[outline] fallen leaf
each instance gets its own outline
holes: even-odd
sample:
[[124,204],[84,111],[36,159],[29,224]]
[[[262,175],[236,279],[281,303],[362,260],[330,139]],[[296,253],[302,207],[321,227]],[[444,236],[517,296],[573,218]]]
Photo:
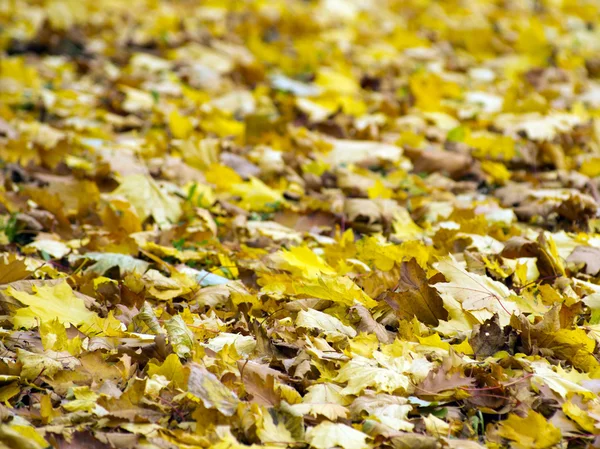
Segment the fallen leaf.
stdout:
[[206,408],[215,408],[220,412],[226,416],[232,416],[235,412],[240,401],[233,392],[220,382],[216,376],[200,365],[193,363],[189,365],[190,371],[187,388],[188,396],[202,402]]
[[510,414],[507,419],[500,424],[499,435],[511,441],[511,444],[516,448],[532,448],[541,449],[553,447],[561,440],[561,432],[544,418],[542,415],[530,410],[525,419],[514,414]]
[[600,250],[599,248],[583,246],[577,246],[566,260],[571,263],[580,264],[584,264],[584,272],[592,276],[597,275],[600,270]]
[[311,447],[318,449],[328,449],[332,447],[338,446],[344,449],[365,449],[369,447],[366,441],[369,436],[344,424],[333,423],[329,422],[323,422],[311,429],[307,433],[307,439]]
[[412,259],[408,262],[402,262],[400,270],[400,278],[398,282],[398,286],[395,291],[384,294],[384,299],[396,313],[399,319],[410,319],[414,317],[426,324],[437,326],[440,319],[445,320],[448,318],[448,312],[444,309],[442,300],[434,288],[429,285],[427,280],[425,271],[419,266],[415,259]]
[[176,222],[182,213],[179,199],[166,193],[160,187],[153,179],[147,176],[133,174],[125,177],[117,189],[112,192],[111,196],[123,196],[131,203],[142,222],[151,216],[160,226]]
[[36,326],[41,322],[51,321],[57,319],[63,324],[68,324],[77,326],[83,324],[96,317],[95,313],[87,309],[82,299],[74,295],[73,291],[67,283],[63,282],[54,286],[33,286],[33,294],[29,294],[25,292],[19,291],[9,285],[7,293],[26,306],[17,310],[13,318],[14,325],[17,327],[31,328]]

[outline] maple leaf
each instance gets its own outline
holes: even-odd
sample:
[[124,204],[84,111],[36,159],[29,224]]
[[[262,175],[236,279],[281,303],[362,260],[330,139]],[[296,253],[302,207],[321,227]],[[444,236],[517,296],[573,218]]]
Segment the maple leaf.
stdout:
[[317,311],[313,309],[306,310],[308,311],[300,310],[296,319],[296,326],[319,330],[325,333],[325,335],[334,337],[339,336],[355,337],[357,333],[352,327],[344,325],[340,320],[328,314]]
[[445,320],[448,318],[448,312],[444,309],[442,300],[434,289],[428,284],[424,270],[418,264],[414,258],[407,262],[403,262],[400,271],[400,278],[396,291],[386,293],[383,298],[395,311],[399,319],[410,319],[414,316],[424,323],[437,326],[440,319]]
[[561,438],[561,434],[560,430],[546,420],[543,416],[538,413],[530,410],[525,419],[514,414],[510,414],[506,420],[501,423],[498,434],[504,438],[511,440],[511,444],[516,448],[530,448],[543,449],[552,447],[559,442]]
[[331,268],[324,260],[307,247],[294,247],[289,250],[277,253],[271,258],[279,259],[278,267],[292,272],[292,273],[305,276],[309,278],[316,277],[320,274],[326,274],[333,275],[337,272]]
[[413,407],[405,398],[383,394],[367,395],[359,397],[353,401],[350,409],[355,416],[359,416],[366,412],[368,415],[373,416],[386,425],[396,430],[413,431],[414,425],[408,419],[408,415],[411,411]]
[[239,400],[235,394],[220,382],[216,376],[200,365],[195,364],[191,364],[187,388],[187,395],[191,398],[197,400],[201,400],[206,408],[215,408],[225,415],[230,416],[234,414],[238,404]]
[[338,382],[347,382],[347,386],[341,392],[345,394],[357,394],[370,387],[374,387],[378,391],[392,393],[398,390],[408,390],[410,383],[410,377],[391,369],[379,367],[374,362],[362,357],[355,357],[342,368],[335,379]]
[[369,447],[366,441],[369,436],[344,424],[340,424],[328,422],[323,422],[311,429],[307,433],[307,439],[310,445],[317,449],[328,449],[333,446],[339,446],[345,449],[365,449]]
[[485,276],[467,272],[452,259],[438,262],[435,266],[446,278],[449,282],[436,283],[433,287],[440,293],[445,304],[450,298],[459,301],[464,310],[475,312],[485,311],[487,314],[478,314],[483,317],[489,313],[485,320],[494,314],[498,315],[502,326],[507,325],[512,314],[519,312],[516,304],[509,299],[511,294],[506,286]]
[[114,196],[123,196],[131,203],[140,219],[143,221],[151,216],[160,226],[175,222],[179,219],[181,212],[180,201],[175,197],[166,193],[160,187],[153,179],[147,176],[133,174],[125,177],[117,189],[111,193]]
[[151,377],[155,375],[161,375],[171,382],[178,388],[185,389],[187,385],[187,371],[183,366],[179,358],[176,354],[170,354],[164,361],[162,364],[148,363],[148,375]]
[[257,431],[258,436],[263,443],[288,444],[294,441],[294,438],[283,422],[280,421],[276,423],[270,413],[265,413],[263,416],[262,426]]
[[85,259],[89,259],[95,261],[94,264],[86,268],[86,270],[93,271],[99,274],[105,274],[110,269],[118,266],[122,273],[131,272],[137,272],[141,274],[145,273],[148,269],[150,265],[149,263],[124,254],[110,253],[104,253],[90,252],[82,256],[73,257],[74,260]]
[[371,298],[350,279],[343,276],[337,276],[333,277],[320,277],[317,279],[311,279],[304,282],[294,282],[293,287],[296,294],[302,294],[341,303],[350,306],[356,301],[370,308],[376,306],[377,302]]
[[26,306],[16,311],[13,320],[16,327],[21,327],[30,328],[36,326],[39,321],[51,321],[56,319],[63,324],[81,325],[97,316],[95,313],[87,309],[82,299],[76,296],[70,286],[65,282],[52,286],[33,286],[33,294],[15,290],[14,288],[9,286],[7,293]]
[[495,315],[490,319],[486,320],[482,325],[477,324],[473,328],[473,332],[469,338],[469,343],[472,348],[475,355],[485,357],[490,356],[499,351],[506,344],[506,338],[499,324],[497,315]]

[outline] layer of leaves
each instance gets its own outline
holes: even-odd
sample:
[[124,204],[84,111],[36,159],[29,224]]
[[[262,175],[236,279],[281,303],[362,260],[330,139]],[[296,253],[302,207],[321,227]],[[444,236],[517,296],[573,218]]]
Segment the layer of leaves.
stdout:
[[571,448],[600,446],[600,245],[598,211],[600,176],[600,8],[597,2],[581,0],[547,1],[299,0],[216,1],[10,0],[0,7],[0,448],[191,448],[298,447],[357,449],[393,448]]

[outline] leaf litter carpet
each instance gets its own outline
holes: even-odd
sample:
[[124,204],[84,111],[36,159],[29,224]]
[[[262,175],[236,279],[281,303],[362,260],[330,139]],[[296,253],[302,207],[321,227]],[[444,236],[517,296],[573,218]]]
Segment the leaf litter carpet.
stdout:
[[589,0],[488,1],[358,0],[169,1],[165,0],[5,0],[0,11],[0,449],[92,449],[395,448],[579,448],[600,446],[600,222],[598,218],[600,163],[600,3]]

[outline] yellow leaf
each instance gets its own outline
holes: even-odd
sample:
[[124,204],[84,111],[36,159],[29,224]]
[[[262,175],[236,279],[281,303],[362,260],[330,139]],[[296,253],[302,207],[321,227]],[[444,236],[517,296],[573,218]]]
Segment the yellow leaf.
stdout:
[[187,397],[193,400],[202,402],[206,408],[214,408],[226,416],[232,416],[240,402],[235,393],[220,382],[218,378],[204,367],[194,363],[190,366],[190,374],[188,380]]
[[170,354],[161,365],[156,364],[152,362],[148,363],[148,376],[161,375],[171,382],[178,388],[185,390],[187,382],[188,369],[183,367],[179,358],[176,354]]
[[182,212],[179,199],[165,192],[151,177],[138,174],[134,174],[124,177],[121,184],[112,194],[114,196],[122,195],[129,201],[142,221],[152,216],[157,224],[163,225],[176,222],[180,217]]
[[317,279],[312,279],[305,281],[300,281],[294,282],[292,287],[296,294],[302,294],[322,299],[325,299],[351,306],[357,301],[370,308],[375,307],[378,303],[370,297],[348,277],[340,276],[332,277],[320,277]]
[[286,444],[294,442],[295,440],[290,432],[286,427],[284,422],[281,420],[275,423],[270,413],[266,411],[263,415],[262,423],[257,430],[257,435],[263,443]]
[[277,264],[278,268],[289,271],[294,274],[310,278],[314,278],[321,274],[334,274],[337,272],[329,266],[323,259],[312,250],[305,246],[295,246],[288,250],[285,249],[274,254],[272,258]]
[[165,322],[165,326],[170,344],[172,345],[175,352],[181,358],[190,356],[195,344],[195,337],[180,315],[176,315],[169,320]]
[[177,139],[184,139],[188,137],[191,133],[193,129],[193,125],[191,121],[188,117],[181,115],[178,110],[175,109],[169,114],[168,119],[169,127],[173,135]]
[[600,158],[595,157],[593,158],[587,159],[582,163],[580,167],[578,171],[587,176],[591,177],[595,177],[600,175]]
[[495,313],[499,315],[501,325],[504,326],[508,324],[513,313],[520,313],[515,303],[509,299],[511,294],[509,289],[505,285],[486,276],[468,272],[463,268],[452,258],[447,258],[434,265],[445,277],[449,282],[432,285],[440,294],[448,311],[451,307],[452,300],[458,301],[464,310],[469,311],[480,319],[487,319]]
[[216,199],[215,194],[211,186],[205,184],[191,183],[183,187],[186,192],[186,197],[191,204],[204,208],[208,208],[213,205]]
[[563,412],[572,420],[576,422],[578,426],[587,432],[592,433],[596,433],[597,431],[595,427],[596,421],[589,416],[588,412],[583,410],[576,405],[570,401],[563,403],[562,408]]
[[72,390],[75,399],[65,403],[61,406],[66,410],[72,412],[80,411],[91,412],[96,407],[96,403],[100,395],[91,390],[89,386],[81,386],[79,387],[73,387]]
[[315,81],[315,84],[327,91],[339,94],[354,94],[358,92],[360,88],[357,82],[349,75],[331,70],[332,69],[324,68],[318,71]]
[[65,282],[52,286],[33,286],[34,294],[18,291],[11,287],[7,288],[7,293],[28,307],[18,309],[13,318],[13,322],[16,328],[22,327],[29,328],[35,327],[40,322],[52,321],[56,319],[64,325],[69,324],[77,326],[85,323],[90,320],[94,319],[97,315],[86,308],[83,299],[76,296],[70,286]]
[[216,134],[218,137],[239,136],[243,135],[245,130],[245,124],[225,115],[220,114],[215,111],[201,120],[200,125],[203,130],[207,132]]
[[406,209],[401,209],[394,214],[394,220],[392,224],[394,236],[401,240],[405,240],[416,239],[424,234],[424,230],[415,223],[412,219],[409,213]]
[[312,309],[300,310],[296,319],[296,325],[300,327],[311,329],[315,329],[323,333],[327,336],[336,337],[347,337],[354,338],[357,334],[356,332],[352,327],[344,325],[340,320],[329,314]]
[[368,197],[371,199],[382,198],[387,199],[392,198],[393,194],[392,190],[388,188],[378,179],[375,184],[367,189]]
[[12,382],[7,384],[0,387],[0,403],[4,403],[8,407],[10,407],[9,400],[21,392],[21,388],[20,387],[19,382]]
[[463,142],[474,149],[473,155],[478,158],[489,158],[508,161],[516,156],[515,141],[510,137],[487,132],[479,132],[475,133],[468,133]]
[[342,390],[342,394],[357,395],[367,388],[375,388],[377,392],[384,392],[392,394],[396,391],[406,391],[409,387],[411,383],[409,377],[395,370],[378,366],[375,361],[360,356],[356,356],[340,369],[335,380],[337,382],[347,382],[347,386]]
[[482,161],[481,164],[482,169],[493,178],[494,181],[500,184],[503,184],[511,178],[511,174],[504,164],[498,162],[488,161]]
[[416,102],[415,106],[424,111],[430,112],[443,111],[444,107],[441,102],[445,98],[452,98],[461,96],[461,90],[459,86],[451,82],[444,81],[440,77],[433,73],[424,71],[418,71],[410,77],[409,82],[410,89],[415,98]]
[[325,421],[315,427],[310,429],[307,433],[307,440],[311,446],[317,449],[329,449],[335,447],[340,447],[344,449],[368,449],[369,447],[366,441],[368,437],[366,434],[344,424]]
[[560,442],[561,438],[561,431],[548,421],[540,414],[530,410],[526,418],[522,418],[515,414],[510,414],[508,418],[500,424],[498,434],[502,437],[511,440],[511,446],[520,449],[545,449],[553,446]]
[[212,164],[205,170],[205,175],[207,182],[215,185],[217,190],[229,190],[233,185],[243,183],[242,179],[234,170],[227,166],[220,164]]
[[245,209],[258,212],[269,212],[277,209],[286,202],[281,193],[271,188],[255,177],[251,177],[248,182],[241,183],[232,185],[230,189],[230,194],[242,197],[239,206]]
[[64,357],[64,353],[60,353],[52,351],[47,351],[43,354],[38,354],[21,349],[17,349],[17,359],[21,365],[21,369],[20,376],[24,379],[29,380],[33,380],[42,375],[51,379],[60,371],[64,369],[63,362],[68,363],[74,360],[76,363],[76,359],[70,360],[66,357]]
[[546,64],[546,60],[550,55],[552,48],[547,39],[543,23],[537,17],[533,16],[523,27],[519,34],[518,40],[516,44],[517,49],[533,58],[539,64]]
[[438,438],[446,436],[450,433],[450,428],[449,424],[431,414],[423,418],[427,432],[432,435]]
[[559,366],[555,367],[555,372],[552,367],[547,363],[539,361],[531,364],[535,374],[532,380],[534,386],[545,385],[558,394],[564,399],[569,395],[575,393],[583,396],[587,398],[596,398],[594,393],[579,384],[584,380],[589,380],[589,375],[580,373],[574,369],[567,371]]
[[114,312],[111,310],[106,318],[102,318],[97,316],[85,324],[80,327],[80,331],[89,336],[118,337],[123,337],[125,334],[124,330],[125,326],[114,316]]
[[219,252],[218,257],[221,267],[218,269],[220,270],[214,273],[232,279],[236,279],[239,275],[239,271],[234,261],[230,259],[227,255],[220,253]]
[[373,352],[379,348],[379,339],[375,333],[368,333],[361,332],[359,335],[353,338],[349,342],[349,353],[353,355],[359,355],[368,358],[372,356]]
[[34,427],[12,423],[14,424],[0,424],[0,441],[3,447],[13,449],[44,449],[52,446],[36,431]]
[[434,347],[448,351],[450,348],[450,344],[441,340],[441,337],[437,333],[431,335],[427,337],[417,337],[421,345],[427,346]]
[[46,394],[40,397],[40,414],[42,418],[43,424],[47,424],[52,421],[55,417],[60,416],[60,413],[52,407],[52,401],[49,395]]
[[196,281],[182,272],[174,271],[169,278],[157,270],[151,269],[142,277],[142,281],[144,281],[146,285],[148,294],[157,299],[166,301],[190,293],[197,285]]
[[400,246],[387,243],[383,238],[368,236],[355,243],[358,251],[357,257],[364,262],[370,267],[374,267],[383,271],[390,271],[396,263],[402,262],[402,252]]
[[461,353],[467,355],[471,355],[475,354],[467,338],[464,341],[459,344],[453,344],[452,347],[457,353]]
[[68,338],[65,327],[58,319],[53,319],[55,320],[42,322],[39,327],[39,331],[43,346],[45,350],[62,351],[66,351],[73,355],[79,354],[82,349],[82,340],[79,336],[74,338]]

